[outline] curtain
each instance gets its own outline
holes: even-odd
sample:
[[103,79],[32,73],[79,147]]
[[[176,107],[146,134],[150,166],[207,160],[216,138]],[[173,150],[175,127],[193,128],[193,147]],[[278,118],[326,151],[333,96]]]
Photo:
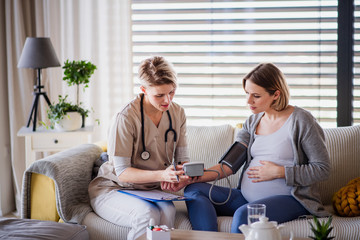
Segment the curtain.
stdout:
[[[87,109],[92,109],[89,119],[85,120],[87,125],[94,125],[93,141],[105,140],[107,136],[107,129],[111,118],[118,108],[130,100],[133,96],[132,92],[133,84],[132,80],[131,31],[131,0],[126,0],[122,1],[114,0],[103,1],[99,0],[67,0],[61,2],[59,7],[60,11],[60,27],[56,23],[50,24],[54,27],[59,28],[59,39],[61,43],[60,50],[60,57],[62,63],[67,60],[85,60],[90,61],[97,66],[94,74],[91,78],[89,88],[84,91],[80,91],[80,97],[81,101]],[[68,87],[64,81],[62,81],[62,95],[68,94],[70,99],[75,101],[76,91],[75,87]],[[55,101],[58,95],[51,94]],[[51,12],[58,7],[51,6]],[[99,120],[99,124],[94,120]]]
[[[4,26],[6,31],[4,42],[2,40],[2,46],[6,49],[3,56],[5,64],[1,64],[2,72],[6,73],[4,80],[7,87],[7,99],[1,102],[2,108],[7,110],[8,124],[4,122],[1,127],[10,135],[2,134],[1,136],[5,142],[9,141],[9,147],[10,157],[0,159],[5,163],[9,164],[9,160],[11,159],[12,172],[16,203],[16,206],[20,206],[20,197],[22,174],[25,170],[24,153],[24,141],[17,137],[17,132],[24,123],[26,118],[27,111],[30,107],[32,97],[31,92],[33,83],[31,80],[33,76],[32,72],[27,70],[19,70],[17,67],[17,62],[20,56],[25,40],[25,36],[34,36],[36,32],[35,28],[30,26],[35,25],[34,18],[28,13],[34,8],[34,1],[17,1],[5,0],[4,6],[1,10],[4,17]],[[1,183],[1,189],[12,180],[7,178],[6,181]],[[2,199],[9,192],[1,192]]]
[[[25,171],[25,151],[24,139],[17,137],[17,133],[20,128],[25,125],[32,105],[32,92],[36,79],[36,75],[34,69],[22,69],[16,68],[27,36],[32,37],[42,36],[51,37],[49,32],[50,26],[47,20],[48,16],[48,1],[41,1],[1,0],[1,29],[5,30],[2,36],[1,47],[4,51],[1,57],[2,61],[1,67],[3,91],[1,105],[2,115],[5,119],[1,123],[1,128],[2,132],[1,139],[2,146],[5,151],[2,151],[3,156],[0,160],[2,165],[6,167],[1,169],[5,174],[1,174],[2,180],[0,184],[1,188],[0,197],[5,202],[1,206],[1,216],[15,209],[20,209],[20,204],[23,172]],[[45,87],[45,91],[49,91],[49,84],[48,80],[60,75],[60,70],[54,71],[47,69],[42,69],[42,83]],[[39,114],[38,119],[43,119],[46,112],[44,98],[39,103]],[[53,42],[55,49],[58,49],[56,44]],[[9,191],[9,186],[12,187]]]
[[[22,177],[25,170],[25,139],[16,135],[19,129],[26,124],[32,103],[32,94],[34,82],[36,75],[34,69],[20,69],[16,67],[27,37],[50,37],[61,66],[67,60],[85,60],[90,61],[98,67],[91,79],[89,87],[85,92],[81,92],[80,98],[85,107],[94,109],[86,121],[86,125],[94,125],[93,142],[106,139],[109,120],[114,113],[111,107],[116,96],[117,105],[122,105],[132,97],[132,79],[130,15],[130,0],[122,1],[110,0],[105,2],[98,0],[68,0],[62,1],[40,0],[1,0],[0,26],[1,36],[0,46],[2,51],[1,60],[1,99],[0,106],[1,120],[0,127],[3,133],[0,138],[0,145],[2,149],[0,187],[0,215],[20,208]],[[68,87],[62,79],[62,68],[57,68],[42,69],[42,84],[51,102],[56,102],[59,94],[68,95],[70,100],[76,100],[76,91],[74,87]],[[46,113],[47,105],[43,98],[39,104],[40,109],[38,119],[46,122]],[[114,92],[112,82],[122,87],[120,92]],[[96,124],[95,119],[99,119],[100,125]],[[109,16],[116,16],[115,20]],[[38,158],[44,155],[38,154]]]
[[7,60],[6,41],[5,16],[5,0],[0,0],[0,7],[1,11],[0,16],[0,52],[2,53],[0,56],[0,65],[1,69],[0,74],[0,130],[2,134],[0,136],[0,166],[1,164],[0,173],[0,217],[10,212],[15,208],[13,192],[12,181],[11,165],[10,156],[10,140],[9,117],[8,94],[7,87],[8,89],[7,78]]

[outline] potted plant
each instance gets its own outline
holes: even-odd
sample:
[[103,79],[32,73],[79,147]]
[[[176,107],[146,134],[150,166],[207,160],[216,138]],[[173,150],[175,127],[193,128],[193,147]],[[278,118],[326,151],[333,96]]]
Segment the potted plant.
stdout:
[[63,67],[64,71],[64,75],[63,80],[67,82],[68,86],[71,86],[76,85],[77,87],[77,98],[76,103],[79,104],[79,85],[83,83],[83,92],[88,86],[89,80],[91,76],[97,68],[96,67],[96,66],[89,61],[79,60],[81,61],[72,61],[66,60]]
[[[60,94],[58,98],[58,103],[50,105],[47,111],[48,118],[50,122],[50,128],[52,129],[56,128],[60,130],[70,131],[78,129],[85,126],[85,119],[88,115],[90,111],[83,108],[82,104],[79,100],[79,86],[83,85],[84,92],[89,85],[90,78],[96,69],[96,66],[89,61],[72,61],[66,60],[63,67],[64,71],[64,75],[63,80],[67,82],[68,86],[76,85],[77,89],[76,104],[72,103],[67,99],[68,95],[63,98]],[[41,123],[46,126],[44,122]],[[96,120],[98,123],[100,122]]]
[[330,216],[326,222],[324,221],[320,222],[316,216],[313,216],[314,224],[314,226],[310,221],[309,223],[311,227],[311,231],[313,232],[314,236],[309,236],[309,238],[316,240],[329,240],[334,238],[333,236],[329,236],[329,235],[333,228],[331,225],[332,220],[332,216]]
[[72,131],[81,128],[83,123],[83,119],[88,116],[89,110],[84,109],[81,104],[73,104],[67,101],[68,94],[63,98],[60,94],[58,98],[58,103],[50,105],[48,111],[47,109],[48,118],[50,122],[50,128],[53,129],[55,128],[59,130]]
[[[68,86],[76,85],[77,89],[76,93],[76,104],[71,103],[67,100],[68,94],[64,98],[59,94],[59,102],[50,106],[47,112],[50,123],[50,128],[60,128],[60,130],[70,131],[78,129],[85,126],[85,120],[87,116],[88,118],[89,110],[84,109],[81,105],[83,104],[79,100],[79,93],[80,85],[83,85],[83,92],[89,86],[90,78],[96,69],[96,66],[89,61],[79,60],[81,61],[72,61],[66,60],[63,67],[64,71],[64,75],[63,80],[66,81]],[[81,123],[79,127],[79,122]]]
[[[82,60],[76,61],[72,61],[66,60],[63,67],[64,71],[64,75],[63,80],[67,82],[68,86],[71,86],[76,85],[77,89],[76,90],[76,104],[78,105],[82,104],[79,101],[79,92],[80,86],[82,83],[83,87],[83,92],[87,88],[90,80],[90,78],[94,72],[97,68],[96,66],[89,61]],[[82,123],[81,127],[85,127],[85,119],[88,115],[82,115]]]

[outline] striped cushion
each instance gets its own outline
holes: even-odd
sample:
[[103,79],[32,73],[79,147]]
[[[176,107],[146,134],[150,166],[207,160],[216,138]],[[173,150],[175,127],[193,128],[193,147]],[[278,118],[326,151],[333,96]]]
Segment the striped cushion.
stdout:
[[331,165],[332,167],[331,174],[328,180],[320,183],[321,195],[323,203],[327,205],[331,204],[331,200],[334,193],[338,191],[341,187],[345,186],[350,180],[360,176],[360,125],[349,127],[343,127],[324,129],[325,134],[326,142],[330,156]]
[[232,144],[233,140],[234,128],[230,125],[220,125],[222,126],[204,127],[192,126],[188,126],[187,130],[188,134],[187,138],[189,150],[191,161],[205,162],[205,167],[209,167],[212,166],[218,162],[220,158],[229,146]]
[[[207,126],[203,127],[197,126],[188,126],[187,130],[188,134],[187,138],[191,162],[204,162],[206,168],[210,167],[218,163],[221,157],[232,144],[234,137],[234,128],[230,125],[221,125],[219,126]],[[238,183],[239,175],[242,171],[238,171],[238,173],[229,177],[230,182],[232,187],[237,187]],[[226,179],[221,179],[223,180],[218,181],[216,185],[229,187]]]
[[131,228],[123,226],[122,226],[114,224],[108,221],[103,219],[93,212],[89,213],[89,215],[88,213],[82,223],[84,225],[86,225],[91,239],[102,240],[113,240],[126,239],[126,237]]

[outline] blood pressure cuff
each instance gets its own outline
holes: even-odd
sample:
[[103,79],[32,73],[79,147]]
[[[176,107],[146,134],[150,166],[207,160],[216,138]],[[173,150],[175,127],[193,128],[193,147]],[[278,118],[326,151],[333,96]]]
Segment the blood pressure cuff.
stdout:
[[247,159],[247,148],[242,144],[238,142],[234,142],[230,148],[227,151],[221,158],[219,162],[220,163],[225,164],[231,169],[233,173],[236,173],[246,161]]

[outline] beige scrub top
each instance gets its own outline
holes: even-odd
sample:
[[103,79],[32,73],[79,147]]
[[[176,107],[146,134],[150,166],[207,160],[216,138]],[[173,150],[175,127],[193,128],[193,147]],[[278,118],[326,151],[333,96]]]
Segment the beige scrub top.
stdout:
[[176,103],[172,102],[169,109],[173,128],[177,134],[177,141],[174,149],[174,135],[169,131],[167,138],[167,149],[168,159],[166,155],[165,133],[169,128],[169,121],[168,114],[163,112],[158,128],[144,112],[144,122],[145,144],[146,149],[150,154],[150,159],[145,161],[140,158],[143,151],[140,103],[142,92],[120,112],[115,115],[110,126],[108,136],[108,148],[109,162],[104,163],[100,168],[98,175],[89,185],[89,193],[91,199],[103,193],[109,192],[114,189],[153,189],[159,187],[161,183],[157,182],[142,184],[135,184],[120,182],[115,172],[114,163],[111,157],[116,156],[131,159],[131,167],[146,170],[162,170],[167,168],[171,163],[174,150],[175,154],[174,157],[176,162],[189,161],[189,157],[186,138],[186,117],[183,108]]

